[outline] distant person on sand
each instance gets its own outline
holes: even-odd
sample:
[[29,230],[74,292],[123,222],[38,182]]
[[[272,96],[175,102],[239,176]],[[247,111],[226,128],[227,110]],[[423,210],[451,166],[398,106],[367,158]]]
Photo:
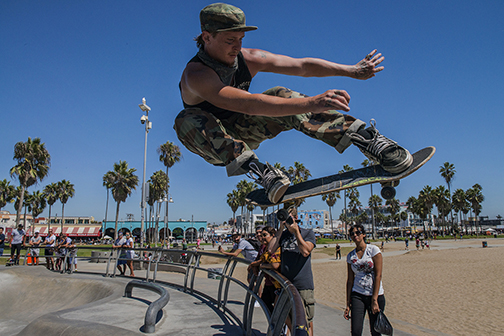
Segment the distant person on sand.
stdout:
[[385,301],[384,292],[382,284],[382,270],[383,262],[382,255],[378,246],[365,243],[365,228],[360,224],[352,225],[349,231],[351,238],[355,244],[356,248],[347,255],[347,282],[346,289],[347,305],[343,315],[346,320],[351,319],[351,331],[353,336],[362,335],[363,325],[365,314],[368,312],[371,335],[375,336],[380,334],[375,331],[373,327],[379,312],[384,310],[385,306]]
[[337,242],[335,249],[335,256],[336,260],[341,259],[341,247]]

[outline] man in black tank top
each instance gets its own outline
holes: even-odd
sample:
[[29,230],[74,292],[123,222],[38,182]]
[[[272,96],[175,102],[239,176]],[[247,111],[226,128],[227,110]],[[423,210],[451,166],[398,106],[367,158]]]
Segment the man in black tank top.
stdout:
[[408,168],[412,161],[412,157],[407,150],[380,134],[372,124],[367,129],[364,122],[339,111],[348,112],[350,97],[346,91],[332,89],[311,98],[283,87],[274,87],[261,94],[248,93],[251,79],[259,72],[266,72],[309,77],[343,76],[366,80],[384,68],[378,65],[385,59],[375,49],[355,65],[343,65],[317,58],[293,58],[257,49],[242,48],[242,40],[246,32],[258,27],[245,25],[245,14],[238,8],[221,2],[204,7],[200,13],[201,33],[196,39],[199,51],[187,64],[179,84],[184,108],[176,118],[174,127],[180,140],[190,151],[199,155],[211,164],[226,167],[228,177],[247,173],[266,189],[271,202],[278,203],[290,183],[289,178],[280,170],[259,161],[253,150],[258,148],[262,141],[273,138],[281,132],[293,129],[303,132],[310,137],[324,141],[341,153],[353,143],[368,157],[378,162],[388,171],[399,172]]

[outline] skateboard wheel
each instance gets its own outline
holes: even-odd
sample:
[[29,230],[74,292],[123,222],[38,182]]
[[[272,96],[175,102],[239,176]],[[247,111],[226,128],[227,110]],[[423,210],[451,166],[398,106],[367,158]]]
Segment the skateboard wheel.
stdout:
[[383,187],[381,191],[381,196],[385,199],[392,199],[395,197],[396,193],[396,191],[394,187],[390,186],[385,186],[387,187]]

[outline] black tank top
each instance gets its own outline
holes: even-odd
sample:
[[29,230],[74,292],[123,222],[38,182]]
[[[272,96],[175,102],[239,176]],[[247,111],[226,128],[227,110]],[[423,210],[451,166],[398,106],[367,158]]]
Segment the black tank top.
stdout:
[[[234,76],[234,83],[230,86],[247,91],[248,91],[251,81],[252,77],[246,64],[243,56],[241,52],[237,55],[238,59],[238,68]],[[219,119],[225,119],[238,112],[231,111],[220,108],[206,101],[200,103],[195,105],[191,105],[187,104],[183,101],[184,108],[189,108],[193,107],[199,108],[203,110],[212,114]],[[194,62],[198,62],[204,64],[196,54],[188,63]],[[180,82],[179,84],[179,90],[181,87]]]

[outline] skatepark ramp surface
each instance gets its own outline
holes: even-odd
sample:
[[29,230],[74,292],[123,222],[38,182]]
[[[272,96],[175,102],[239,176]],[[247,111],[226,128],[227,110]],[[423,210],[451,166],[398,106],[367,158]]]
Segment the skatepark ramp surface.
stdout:
[[87,323],[76,321],[70,323],[61,318],[60,313],[70,311],[77,307],[84,307],[90,305],[98,305],[109,300],[122,296],[122,288],[117,287],[117,283],[106,281],[92,281],[75,277],[54,277],[54,273],[49,272],[44,268],[38,267],[13,267],[0,271],[0,287],[2,291],[2,298],[0,308],[0,335],[6,336],[11,335],[67,335],[63,330],[68,329],[69,324],[73,324],[72,335],[97,335],[106,330],[112,331],[110,326],[106,325],[92,327]]

